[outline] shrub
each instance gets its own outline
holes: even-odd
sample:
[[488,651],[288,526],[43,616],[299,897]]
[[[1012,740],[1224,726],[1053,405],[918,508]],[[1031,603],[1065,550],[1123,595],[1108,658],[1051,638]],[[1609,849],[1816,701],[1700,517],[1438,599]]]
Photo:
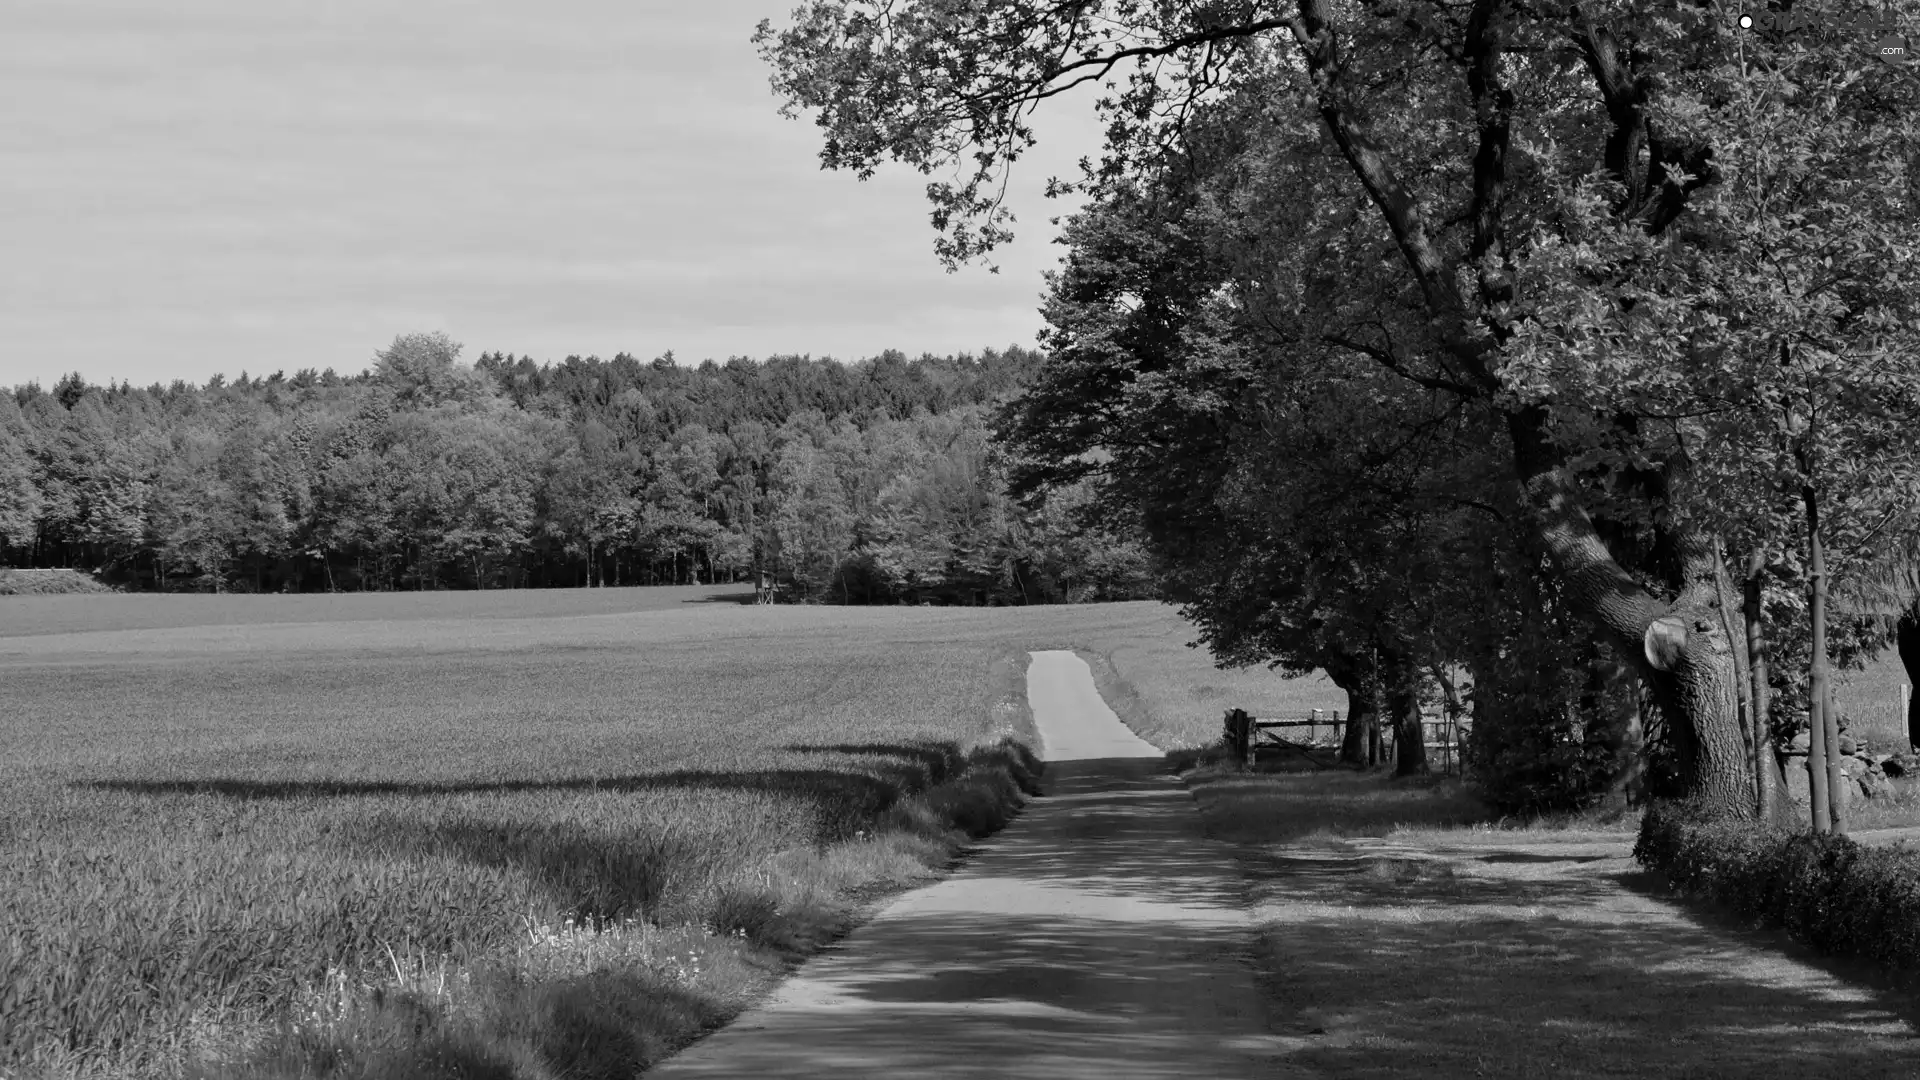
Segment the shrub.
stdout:
[[1799,834],[1731,820],[1714,820],[1688,804],[1656,803],[1645,816],[1633,855],[1642,865],[1665,874],[1674,890],[1720,903],[1744,917],[1779,928],[1824,953],[1865,959],[1897,971],[1920,967],[1920,851],[1904,846],[1866,846],[1844,836]]

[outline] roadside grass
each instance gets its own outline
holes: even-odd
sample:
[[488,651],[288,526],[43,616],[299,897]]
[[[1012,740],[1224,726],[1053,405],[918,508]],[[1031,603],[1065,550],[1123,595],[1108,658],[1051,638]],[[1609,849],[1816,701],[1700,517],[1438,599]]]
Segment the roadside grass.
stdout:
[[876,898],[939,873],[968,839],[1001,827],[1034,782],[1022,654],[986,633],[900,635],[903,620],[792,609],[771,613],[726,604],[664,612],[537,618],[306,621],[13,636],[0,646],[0,997],[0,1074],[66,1077],[625,1077],[741,1010],[802,955],[845,931]]

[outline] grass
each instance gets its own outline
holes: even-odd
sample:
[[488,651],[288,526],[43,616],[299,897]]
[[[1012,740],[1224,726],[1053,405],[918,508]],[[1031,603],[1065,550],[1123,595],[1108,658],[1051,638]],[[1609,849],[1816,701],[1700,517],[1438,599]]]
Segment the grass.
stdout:
[[[867,898],[927,878],[967,837],[1001,825],[1027,772],[1016,745],[1030,736],[1018,653],[994,641],[890,641],[886,621],[846,624],[817,612],[710,605],[675,611],[495,620],[451,619],[437,596],[429,618],[397,621],[390,597],[366,606],[382,618],[173,627],[8,637],[0,662],[0,916],[0,1060],[58,1075],[182,1072],[196,1054],[209,1075],[452,1075],[486,1061],[503,1076],[625,1075],[732,1013],[771,983],[789,960],[843,931]],[[569,1058],[569,1025],[629,1032],[606,1061]]]
[[875,899],[940,872],[966,840],[1003,824],[1030,778],[1023,651],[1073,647],[1123,667],[1164,746],[1213,738],[1222,702],[1260,708],[1287,693],[1270,673],[1217,673],[1170,609],[1153,603],[1022,610],[764,608],[740,603],[740,590],[711,588],[326,596],[9,596],[0,627],[0,1051],[0,1075],[274,1077],[625,1076],[720,1023],[768,989],[795,959],[845,930]]
[[1851,720],[1850,731],[1867,739],[1872,746],[1891,750],[1902,750],[1908,746],[1907,720],[1901,711],[1901,687],[1907,684],[1906,672],[1896,652],[1890,649],[1869,663],[1862,671],[1835,671],[1834,698],[1839,710]]

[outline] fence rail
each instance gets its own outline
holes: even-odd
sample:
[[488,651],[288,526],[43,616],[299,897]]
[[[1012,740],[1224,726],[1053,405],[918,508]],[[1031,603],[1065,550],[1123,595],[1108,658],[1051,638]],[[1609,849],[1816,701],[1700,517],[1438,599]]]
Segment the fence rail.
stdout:
[[[1305,719],[1259,718],[1239,709],[1228,709],[1225,720],[1225,742],[1238,758],[1253,766],[1261,749],[1275,750],[1299,756],[1323,768],[1328,764],[1313,757],[1319,751],[1338,751],[1344,734],[1339,710],[1312,709]],[[1422,714],[1422,732],[1430,761],[1437,750],[1440,759],[1439,770],[1446,775],[1462,771],[1461,747],[1471,727],[1440,714]],[[1394,749],[1392,725],[1375,725],[1366,752],[1368,766],[1390,760]],[[1305,741],[1287,737],[1280,732],[1305,729]],[[1329,737],[1324,741],[1320,738],[1323,728]]]

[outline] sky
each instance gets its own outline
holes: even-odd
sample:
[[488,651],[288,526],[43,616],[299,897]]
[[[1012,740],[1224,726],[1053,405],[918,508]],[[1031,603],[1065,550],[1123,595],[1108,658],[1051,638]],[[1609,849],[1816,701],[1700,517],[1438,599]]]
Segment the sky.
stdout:
[[796,0],[547,0],[542,4],[416,0],[0,0],[0,382],[3,387],[81,372],[91,382],[155,383],[314,368],[358,372],[399,333],[440,330],[466,345],[465,359],[496,350],[556,361],[570,354],[651,358],[671,350],[680,362],[789,353],[857,359],[894,347],[913,355],[1034,344],[1043,271],[1058,264],[1055,218],[1075,204],[1043,198],[1045,182],[1100,146],[1089,94],[1057,100],[1035,119],[1042,144],[1020,162],[1009,195],[1018,239],[996,256],[998,276],[977,265],[948,275],[935,256],[922,175],[898,165],[868,181],[818,168],[819,132],[809,119],[783,119],[750,36],[762,17],[783,26]]

